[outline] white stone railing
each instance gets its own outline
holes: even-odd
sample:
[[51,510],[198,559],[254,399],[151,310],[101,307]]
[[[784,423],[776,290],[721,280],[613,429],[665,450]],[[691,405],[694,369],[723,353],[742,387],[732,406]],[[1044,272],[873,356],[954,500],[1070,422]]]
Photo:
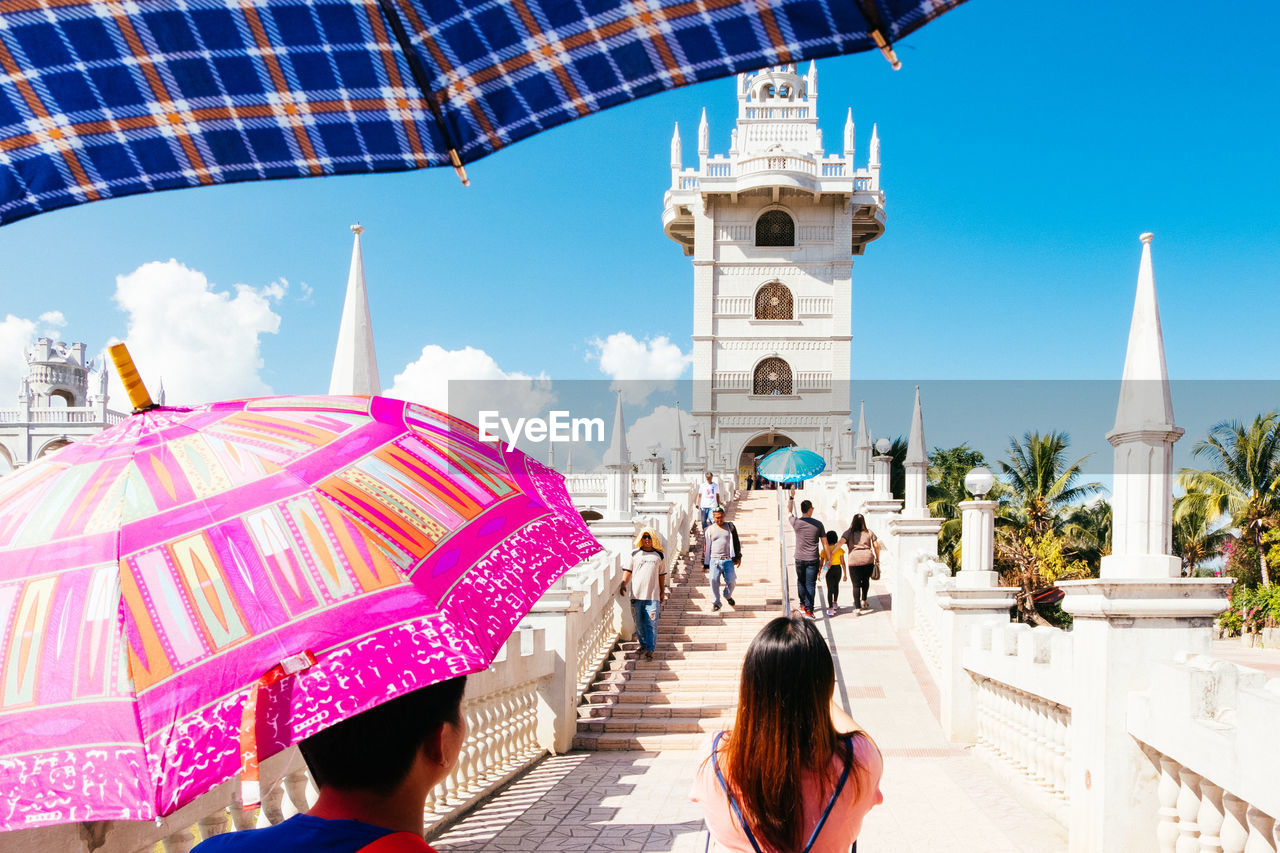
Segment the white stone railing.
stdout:
[[104,423],[108,425],[117,424],[128,416],[123,413],[108,410],[104,411],[95,406],[83,407],[31,407],[24,418],[22,409],[8,409],[0,410],[0,423],[65,424],[87,424]]
[[565,478],[566,487],[571,495],[590,494],[605,494],[605,474],[599,473],[567,474]]
[[719,315],[752,315],[752,301],[750,297],[716,297],[714,303],[714,314]]
[[748,175],[766,171],[788,171],[799,172],[809,175],[817,175],[817,163],[812,159],[782,154],[765,154],[737,161],[735,170],[738,175]]
[[975,681],[979,746],[1006,768],[1014,781],[1027,783],[1056,801],[1045,806],[1065,825],[1071,751],[1070,744],[1073,635],[1053,627],[1010,623],[977,626],[962,653],[963,665]]
[[897,567],[905,576],[913,589],[914,614],[913,625],[915,632],[914,636],[922,657],[936,682],[942,681],[942,646],[945,629],[943,622],[944,612],[937,604],[937,589],[950,578],[950,573],[945,565],[936,560],[922,559],[915,564]]
[[1173,662],[1156,666],[1149,690],[1129,695],[1128,733],[1138,741],[1159,775],[1157,815],[1148,816],[1159,851],[1222,851],[1232,853],[1273,853],[1280,848],[1280,735],[1275,726],[1280,717],[1280,678],[1268,680],[1262,672],[1202,656],[1181,655]]

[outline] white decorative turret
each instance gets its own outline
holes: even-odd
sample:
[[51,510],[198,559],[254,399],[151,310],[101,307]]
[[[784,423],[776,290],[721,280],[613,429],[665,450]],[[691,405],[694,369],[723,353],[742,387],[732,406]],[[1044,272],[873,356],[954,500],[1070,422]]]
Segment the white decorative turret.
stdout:
[[709,127],[705,107],[701,114],[698,133],[698,151],[700,158],[706,158],[710,152]]
[[843,146],[845,158],[852,164],[855,156],[856,145],[855,124],[852,115],[852,109],[849,108],[844,129],[844,142]]
[[671,469],[669,473],[676,478],[684,476],[684,455],[686,449],[684,445],[679,402],[675,403],[675,441],[670,450]]
[[865,416],[865,401],[860,401],[859,419],[855,439],[855,475],[868,478],[871,474],[872,445],[870,434],[867,428]]
[[878,170],[881,166],[880,141],[878,135],[878,125],[873,123],[873,130],[869,145],[869,168],[873,170]]
[[905,499],[902,517],[907,518],[929,518],[929,513],[927,506],[927,480],[928,458],[925,450],[922,411],[919,386],[916,385],[914,406],[905,462]]
[[671,140],[671,152],[670,165],[673,171],[678,172],[682,167],[682,146],[679,131],[678,121],[674,126],[673,136]]
[[603,463],[605,470],[606,503],[605,520],[618,522],[630,520],[632,512],[632,496],[631,492],[632,464],[626,438],[626,428],[624,419],[621,392],[617,397],[615,417],[610,445],[604,454]]
[[339,395],[378,395],[381,391],[362,260],[361,237],[364,229],[359,223],[351,226],[354,239],[348,282],[328,394]]
[[1140,236],[1143,247],[1115,426],[1106,436],[1114,449],[1114,477],[1112,554],[1103,559],[1100,575],[1104,578],[1165,578],[1181,576],[1181,560],[1172,554],[1172,446],[1185,432],[1175,425],[1151,257],[1151,232]]

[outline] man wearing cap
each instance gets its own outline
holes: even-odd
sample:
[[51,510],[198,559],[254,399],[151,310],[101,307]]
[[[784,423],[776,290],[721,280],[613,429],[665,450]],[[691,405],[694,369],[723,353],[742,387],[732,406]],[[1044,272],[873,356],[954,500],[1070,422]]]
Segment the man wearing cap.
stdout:
[[620,594],[625,595],[630,587],[632,609],[642,653],[647,660],[653,660],[656,645],[656,631],[661,605],[665,598],[666,575],[665,556],[658,543],[658,535],[652,527],[645,527],[637,537],[628,567],[624,571]]
[[711,586],[713,594],[713,611],[719,611],[721,607],[721,582],[724,581],[724,599],[732,606],[736,606],[732,593],[736,585],[736,567],[741,563],[741,545],[736,527],[730,522],[725,521],[725,511],[723,506],[715,506],[712,513],[713,522],[704,532],[704,552],[703,559],[704,569],[709,566],[711,570]]

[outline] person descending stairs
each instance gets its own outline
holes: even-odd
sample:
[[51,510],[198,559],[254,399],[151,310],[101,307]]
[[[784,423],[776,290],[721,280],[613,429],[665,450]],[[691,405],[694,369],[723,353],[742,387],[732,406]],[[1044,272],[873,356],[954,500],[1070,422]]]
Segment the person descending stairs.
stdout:
[[702,533],[699,529],[681,563],[669,576],[668,596],[659,619],[655,660],[643,660],[636,642],[621,642],[579,706],[579,724],[573,747],[588,750],[637,750],[694,749],[710,732],[726,728],[733,720],[742,661],[749,643],[768,621],[781,613],[776,492],[744,492],[726,515],[738,528],[743,558],[738,570],[733,604],[714,612],[709,573],[702,568]]

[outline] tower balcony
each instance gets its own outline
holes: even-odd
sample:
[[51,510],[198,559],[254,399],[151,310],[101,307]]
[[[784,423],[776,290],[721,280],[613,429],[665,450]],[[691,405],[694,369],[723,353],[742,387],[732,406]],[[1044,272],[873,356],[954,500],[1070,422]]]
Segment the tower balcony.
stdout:
[[694,209],[702,206],[710,196],[727,196],[736,203],[739,195],[762,190],[770,191],[776,203],[784,189],[811,194],[815,199],[824,195],[838,196],[848,202],[852,218],[851,255],[863,255],[865,245],[883,234],[885,226],[884,195],[880,188],[880,168],[855,169],[850,160],[840,156],[815,157],[795,152],[770,151],[704,159],[699,169],[673,170],[671,187],[664,196],[663,228],[668,238],[680,244],[687,256],[693,254],[694,232]]

